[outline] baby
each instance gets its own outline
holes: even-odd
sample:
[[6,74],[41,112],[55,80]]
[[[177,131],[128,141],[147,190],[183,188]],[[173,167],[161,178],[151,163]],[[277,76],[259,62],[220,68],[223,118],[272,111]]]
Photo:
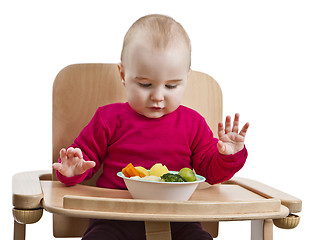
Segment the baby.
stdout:
[[[82,131],[73,144],[67,149],[61,149],[59,163],[52,164],[59,180],[68,185],[74,185],[92,177],[102,164],[103,173],[96,182],[98,187],[126,189],[124,181],[115,175],[130,162],[137,166],[142,166],[148,169],[157,162],[167,165],[168,169],[177,171],[184,167],[192,168],[199,174],[204,176],[211,185],[228,180],[243,167],[247,157],[247,151],[244,144],[245,136],[249,126],[247,122],[239,133],[239,114],[236,114],[232,126],[230,116],[226,116],[225,129],[223,123],[218,123],[218,134],[219,140],[214,138],[212,132],[201,115],[191,109],[180,105],[186,85],[191,62],[191,46],[189,38],[183,27],[172,18],[162,15],[148,15],[137,20],[131,27],[125,35],[121,57],[121,62],[118,66],[122,83],[126,89],[127,97],[127,102],[107,105],[99,108],[90,122]],[[92,219],[82,239],[145,239],[144,222],[98,220]],[[173,222],[171,225],[172,239],[212,239],[209,233],[205,232],[199,223],[185,223]]]

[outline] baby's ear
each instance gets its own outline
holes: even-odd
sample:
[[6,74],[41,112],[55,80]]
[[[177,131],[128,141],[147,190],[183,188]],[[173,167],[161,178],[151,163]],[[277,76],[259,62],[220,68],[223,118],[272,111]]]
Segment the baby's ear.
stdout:
[[120,64],[117,64],[118,70],[119,68],[119,72],[121,79],[122,83],[125,87],[125,75],[124,68],[122,63],[118,63]]

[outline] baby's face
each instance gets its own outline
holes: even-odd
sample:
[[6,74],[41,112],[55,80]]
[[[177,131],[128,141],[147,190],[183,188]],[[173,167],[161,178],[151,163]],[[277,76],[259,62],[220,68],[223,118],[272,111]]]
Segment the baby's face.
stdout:
[[123,85],[126,87],[127,99],[130,105],[136,112],[149,118],[159,118],[177,109],[181,103],[184,91],[186,85],[189,68],[189,55],[183,43],[173,46],[171,46],[164,50],[157,50],[147,44],[144,39],[138,37],[128,45],[127,53],[120,68]]

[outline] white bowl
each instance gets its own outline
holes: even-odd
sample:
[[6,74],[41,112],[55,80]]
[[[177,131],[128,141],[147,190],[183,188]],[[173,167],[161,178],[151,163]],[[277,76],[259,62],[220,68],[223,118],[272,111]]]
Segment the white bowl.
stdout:
[[[139,179],[126,178],[122,172],[118,172],[116,175],[124,179],[124,181],[130,193],[134,199],[139,199],[162,200],[174,200],[187,201],[191,196],[197,187],[199,183],[205,181],[204,177],[196,174],[197,181],[191,182],[160,182],[150,181]],[[179,173],[176,171],[169,171],[172,173]]]

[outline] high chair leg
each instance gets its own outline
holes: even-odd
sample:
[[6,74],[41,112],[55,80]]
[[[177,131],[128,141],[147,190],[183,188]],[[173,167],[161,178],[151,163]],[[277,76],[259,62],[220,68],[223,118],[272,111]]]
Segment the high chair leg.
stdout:
[[30,224],[35,223],[41,219],[43,213],[43,209],[39,208],[40,209],[17,209],[13,208],[12,211],[14,219],[14,240],[24,240],[25,238],[26,224]]
[[171,234],[170,223],[168,222],[147,222],[146,220],[145,224],[146,234],[146,239],[149,240],[161,240],[159,239],[166,240],[171,240]]
[[26,224],[21,224],[17,222],[14,219],[14,235],[13,239],[16,240],[25,240]]
[[251,240],[273,240],[273,223],[272,219],[266,219],[264,220],[252,220],[251,223]]

